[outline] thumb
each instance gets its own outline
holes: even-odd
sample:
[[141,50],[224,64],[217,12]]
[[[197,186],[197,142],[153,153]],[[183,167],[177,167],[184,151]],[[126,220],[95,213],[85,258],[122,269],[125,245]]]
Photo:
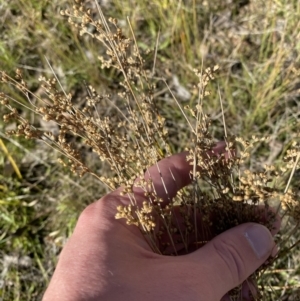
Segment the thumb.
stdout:
[[[197,251],[188,255],[193,262],[197,262],[195,268],[199,267],[198,275],[205,275],[205,291],[207,288],[207,296],[211,296],[211,300],[219,300],[229,291],[243,282],[258,268],[265,262],[272,253],[275,248],[275,244],[272,236],[270,232],[266,227],[259,224],[251,223],[246,223],[231,229],[217,236],[203,247]],[[202,289],[201,295],[204,293]]]

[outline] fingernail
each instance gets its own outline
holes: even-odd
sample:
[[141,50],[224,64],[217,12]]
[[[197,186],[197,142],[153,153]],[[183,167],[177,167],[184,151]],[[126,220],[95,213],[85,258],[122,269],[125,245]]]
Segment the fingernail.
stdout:
[[270,254],[274,244],[272,236],[269,230],[264,226],[257,224],[253,224],[248,228],[246,229],[245,236],[251,247],[259,259],[265,257]]

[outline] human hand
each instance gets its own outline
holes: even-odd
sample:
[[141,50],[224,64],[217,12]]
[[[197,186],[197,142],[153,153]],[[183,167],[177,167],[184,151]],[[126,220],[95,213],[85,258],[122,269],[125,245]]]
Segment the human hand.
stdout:
[[[121,187],[87,207],[80,216],[73,234],[62,251],[54,275],[42,301],[79,301],[83,300],[92,301],[108,300],[139,301],[167,300],[212,301],[226,300],[226,292],[242,283],[260,266],[265,262],[275,249],[275,244],[271,234],[267,228],[261,225],[253,223],[242,224],[219,235],[197,251],[183,256],[164,256],[153,253],[137,227],[127,225],[123,220],[115,220],[116,206],[128,204],[128,199],[120,195]],[[189,174],[191,167],[187,162],[185,154],[178,154],[160,161],[158,164],[170,197],[174,197],[179,189],[187,185],[190,181]],[[165,198],[165,191],[156,166],[152,166],[148,171],[151,176],[157,194],[161,197]],[[219,145],[214,148],[215,153],[224,152],[224,147]],[[142,203],[144,200],[143,195],[136,193],[136,201]],[[279,228],[279,221],[275,228],[274,234]],[[243,290],[246,295],[248,290]]]

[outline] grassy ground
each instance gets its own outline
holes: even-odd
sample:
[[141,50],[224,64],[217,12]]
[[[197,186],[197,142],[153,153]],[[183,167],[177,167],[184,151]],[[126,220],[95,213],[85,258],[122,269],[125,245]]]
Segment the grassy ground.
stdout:
[[[227,128],[231,134],[243,137],[260,136],[271,136],[271,143],[253,150],[251,162],[253,169],[266,163],[281,165],[283,152],[298,135],[299,129],[299,36],[300,5],[298,0],[272,0],[192,1],[158,0],[152,1],[133,0],[121,1],[102,1],[103,10],[107,16],[117,17],[126,35],[131,35],[126,19],[128,15],[140,49],[151,49],[146,61],[151,69],[153,62],[153,51],[159,31],[156,71],[157,77],[165,77],[181,104],[192,104],[197,96],[194,86],[197,80],[192,69],[217,65],[221,67],[217,81],[210,87],[211,95],[203,106],[212,119],[212,129],[214,137],[219,140],[224,138],[222,117],[216,83],[218,83],[222,97]],[[0,156],[0,260],[3,267],[0,280],[0,294],[3,300],[38,300],[50,278],[59,252],[74,226],[78,215],[85,206],[107,192],[98,182],[90,177],[76,178],[57,163],[57,154],[39,143],[34,143],[5,137],[5,126],[0,124],[1,149]],[[96,57],[104,51],[99,44],[86,37],[80,37],[60,14],[59,10],[73,4],[68,0],[13,0],[0,3],[0,60],[2,69],[12,74],[17,66],[21,68],[31,91],[39,93],[38,79],[39,75],[52,76],[45,58],[47,58],[67,91],[71,92],[76,102],[80,103],[86,94],[85,83],[92,84],[98,91],[112,92],[118,81],[116,72],[101,69]],[[267,291],[266,300],[295,300],[299,283],[299,250],[288,255],[275,265],[273,271],[265,275],[260,285],[266,286]],[[158,82],[156,99],[172,135],[173,151],[180,151],[184,148],[189,136],[181,114],[165,87]],[[46,130],[50,127],[29,112],[23,111],[35,123]],[[96,13],[94,1],[86,1],[87,5]],[[16,92],[9,91],[16,98],[22,100]],[[88,160],[95,160],[91,154],[86,153]],[[294,183],[299,182],[299,175],[295,174]],[[291,241],[298,239],[292,235]]]

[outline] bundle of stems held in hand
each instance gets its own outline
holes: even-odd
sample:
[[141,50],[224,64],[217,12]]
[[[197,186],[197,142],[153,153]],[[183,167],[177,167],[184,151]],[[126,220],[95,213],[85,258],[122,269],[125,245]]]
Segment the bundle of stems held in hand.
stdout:
[[[0,82],[21,92],[24,97],[22,102],[13,98],[7,93],[0,93],[1,105],[6,108],[5,122],[18,121],[18,126],[13,130],[8,131],[9,135],[23,136],[29,139],[39,139],[60,152],[64,158],[60,161],[80,176],[90,173],[112,190],[122,186],[121,194],[130,198],[130,205],[117,207],[116,219],[125,219],[129,227],[137,226],[154,252],[164,255],[180,255],[189,253],[202,246],[215,236],[242,223],[253,222],[264,224],[270,231],[274,230],[277,214],[294,218],[298,226],[300,219],[300,205],[297,193],[290,185],[291,179],[295,171],[299,166],[299,145],[295,142],[285,155],[285,167],[278,170],[273,166],[262,166],[260,171],[255,172],[247,167],[252,147],[262,143],[268,143],[268,137],[259,138],[252,135],[249,140],[229,136],[224,119],[224,142],[217,143],[210,133],[210,119],[203,110],[203,103],[209,96],[208,84],[214,79],[219,67],[194,70],[197,81],[198,97],[193,105],[182,107],[168,85],[166,79],[155,77],[155,70],[150,68],[144,58],[146,54],[139,49],[133,31],[130,39],[124,35],[116,19],[110,18],[107,21],[98,5],[99,19],[94,19],[90,10],[87,9],[78,0],[71,10],[61,11],[62,15],[67,17],[70,24],[78,29],[81,35],[88,35],[106,47],[105,55],[99,57],[102,68],[115,69],[119,77],[118,89],[114,96],[106,93],[99,94],[94,87],[87,86],[88,95],[82,107],[76,106],[72,100],[72,95],[65,92],[56,75],[51,79],[39,78],[45,97],[37,95],[29,90],[20,70],[13,76],[1,71]],[[152,182],[152,175],[147,175],[148,168],[153,165],[157,165],[157,175],[163,183],[165,175],[160,174],[158,161],[173,154],[172,147],[165,120],[154,97],[158,83],[165,85],[185,119],[190,135],[189,144],[185,146],[187,160],[191,166],[189,185],[181,190],[176,196],[169,196],[166,188],[166,201],[156,194]],[[46,121],[51,121],[59,124],[59,134],[41,130],[27,120],[16,107],[22,106],[38,115]],[[91,149],[102,161],[108,163],[112,170],[112,176],[99,174],[85,160],[80,150],[82,144]],[[142,207],[137,206],[134,193],[141,190],[145,200]],[[111,116],[103,115],[101,105],[109,102],[113,108]],[[279,190],[277,183],[283,180],[287,182],[285,190]],[[69,142],[70,135],[80,141],[80,146]],[[267,268],[267,264],[251,277],[257,276]]]

